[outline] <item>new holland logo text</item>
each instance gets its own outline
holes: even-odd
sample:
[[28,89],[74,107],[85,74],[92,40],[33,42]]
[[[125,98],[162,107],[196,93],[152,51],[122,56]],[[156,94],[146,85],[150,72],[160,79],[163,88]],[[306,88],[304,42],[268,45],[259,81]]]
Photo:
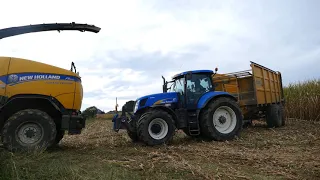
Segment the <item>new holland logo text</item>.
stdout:
[[60,76],[58,75],[27,75],[29,76],[25,76],[19,77],[19,81],[35,80],[42,79],[50,79],[59,80],[60,78]]
[[31,74],[19,76],[15,74],[12,74],[8,76],[8,84],[14,84],[22,82],[30,81],[41,80],[59,80],[61,79],[60,75],[37,74]]

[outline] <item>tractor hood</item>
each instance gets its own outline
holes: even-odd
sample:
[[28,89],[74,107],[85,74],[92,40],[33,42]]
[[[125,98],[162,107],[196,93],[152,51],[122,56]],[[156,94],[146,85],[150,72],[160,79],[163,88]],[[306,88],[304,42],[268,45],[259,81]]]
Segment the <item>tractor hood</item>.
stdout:
[[166,93],[161,93],[153,94],[141,97],[137,99],[135,105],[134,109],[134,113],[143,108],[150,107],[154,105],[162,105],[176,103],[178,100],[178,93],[176,92],[170,92]]

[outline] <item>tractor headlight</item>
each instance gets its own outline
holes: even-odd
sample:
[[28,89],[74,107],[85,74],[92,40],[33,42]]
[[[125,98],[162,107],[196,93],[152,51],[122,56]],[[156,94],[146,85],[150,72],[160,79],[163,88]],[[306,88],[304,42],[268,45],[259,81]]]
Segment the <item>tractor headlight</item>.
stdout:
[[137,100],[135,104],[134,110],[133,113],[136,113],[137,110],[139,105],[140,100]]

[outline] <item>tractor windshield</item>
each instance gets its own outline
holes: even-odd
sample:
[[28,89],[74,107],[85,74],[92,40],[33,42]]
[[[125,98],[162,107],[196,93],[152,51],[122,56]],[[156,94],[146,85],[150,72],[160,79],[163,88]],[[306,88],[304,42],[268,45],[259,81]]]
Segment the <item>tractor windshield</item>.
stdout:
[[168,91],[171,92],[177,92],[181,94],[182,96],[184,93],[184,88],[185,78],[183,77],[179,78],[174,80],[173,85],[172,83]]

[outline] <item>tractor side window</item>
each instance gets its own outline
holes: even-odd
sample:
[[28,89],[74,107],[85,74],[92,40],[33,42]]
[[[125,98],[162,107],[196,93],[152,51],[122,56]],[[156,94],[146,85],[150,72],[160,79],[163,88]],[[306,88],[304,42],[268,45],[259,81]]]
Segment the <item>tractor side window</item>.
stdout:
[[211,87],[212,89],[212,84],[210,80],[206,75],[204,78],[200,79],[200,84],[202,87],[203,88],[204,88],[206,92],[210,91]]
[[193,74],[191,79],[187,80],[187,88],[188,92],[195,93],[204,93],[210,91],[212,88],[212,84],[210,78],[209,79],[208,75],[197,74]]

